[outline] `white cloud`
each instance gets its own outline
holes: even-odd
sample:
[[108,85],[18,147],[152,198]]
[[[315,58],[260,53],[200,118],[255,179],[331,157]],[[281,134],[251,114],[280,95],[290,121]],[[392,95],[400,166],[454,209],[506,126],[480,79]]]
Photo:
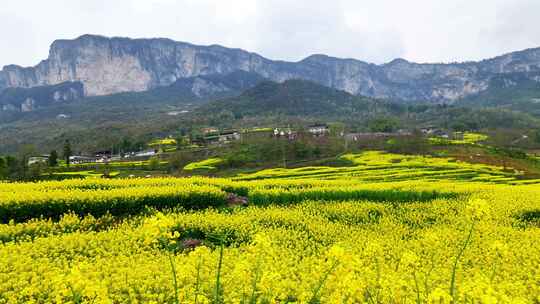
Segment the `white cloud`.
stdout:
[[381,0],[377,1],[357,0],[228,0],[51,0],[45,1],[19,0],[4,2],[0,8],[0,34],[3,46],[0,50],[0,65],[9,64],[33,65],[47,56],[48,47],[53,40],[61,38],[73,38],[86,33],[100,34],[110,36],[145,37],[164,37],[200,44],[221,44],[226,46],[243,48],[273,59],[299,60],[313,53],[321,53],[341,57],[351,57],[366,61],[378,63],[386,62],[396,57],[403,57],[411,61],[438,62],[476,60],[514,50],[540,46],[540,27],[536,26],[540,4],[537,0],[452,0]]
[[540,1],[518,0],[513,0],[511,3],[505,2],[496,13],[496,24],[483,32],[481,42],[491,49],[496,51],[499,54],[513,51],[517,49],[521,49],[540,46],[540,28],[538,25],[538,19],[540,15]]

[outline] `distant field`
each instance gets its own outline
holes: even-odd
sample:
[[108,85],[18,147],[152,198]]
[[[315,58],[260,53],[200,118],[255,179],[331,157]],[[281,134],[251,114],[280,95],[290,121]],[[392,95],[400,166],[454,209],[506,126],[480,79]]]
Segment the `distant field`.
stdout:
[[223,160],[219,158],[210,158],[212,159],[202,160],[204,161],[194,162],[189,164],[184,167],[184,170],[189,171],[204,170],[213,171],[211,170],[216,170],[219,165],[223,163]]
[[450,180],[477,181],[504,183],[520,183],[519,179],[520,173],[513,170],[505,171],[501,167],[479,164],[472,164],[449,158],[439,158],[427,156],[411,156],[372,151],[359,154],[350,154],[342,156],[342,159],[350,161],[351,165],[344,167],[305,167],[290,169],[279,168],[264,170],[254,173],[237,176],[234,180],[250,180],[274,178],[279,179],[296,179],[313,178],[334,180],[347,179],[359,181],[380,182],[415,180],[425,180],[429,181]]
[[435,144],[450,145],[459,145],[476,144],[480,142],[484,141],[488,139],[488,136],[483,134],[469,132],[465,132],[462,139],[446,139],[438,137],[433,137],[429,139],[431,143]]
[[[234,177],[230,179],[197,177],[185,178],[105,179],[96,178],[32,183],[0,183],[0,303],[271,303],[537,303],[540,299],[540,184],[533,180],[520,180],[520,173],[492,166],[471,164],[450,159],[367,152],[342,156],[351,166],[341,167],[307,167],[292,169],[277,168]],[[195,169],[215,165],[215,160],[192,164]]]

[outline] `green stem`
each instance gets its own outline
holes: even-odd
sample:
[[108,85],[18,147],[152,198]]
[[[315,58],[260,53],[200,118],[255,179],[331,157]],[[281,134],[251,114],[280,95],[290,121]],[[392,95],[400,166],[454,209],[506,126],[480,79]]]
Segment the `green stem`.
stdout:
[[418,281],[415,270],[413,273],[413,275],[415,283],[417,296],[416,303],[419,304],[421,303],[420,292],[420,290]]
[[314,291],[313,295],[310,300],[309,303],[319,303],[318,299],[319,293],[323,286],[325,282],[328,278],[329,276],[339,264],[339,261],[336,261],[325,273],[321,278],[318,284],[318,285]]
[[495,279],[497,266],[497,262],[494,261],[493,263],[491,276],[490,277],[490,282],[493,283],[494,279]]
[[175,293],[175,303],[178,304],[179,304],[178,287],[176,272],[175,265],[172,258],[172,256],[169,252],[168,258],[169,256],[170,265],[172,270],[173,278]]
[[435,268],[434,253],[431,256],[431,266],[428,272],[426,273],[424,281],[425,293],[430,295],[431,289],[429,285],[429,281],[431,274]]
[[221,288],[220,283],[222,266],[223,258],[224,245],[221,241],[220,249],[218,266],[216,278],[215,293],[215,297],[214,302],[216,303],[220,303],[221,299]]
[[459,261],[468,245],[470,244],[474,228],[475,222],[473,221],[467,237],[461,249],[455,259],[452,271],[451,283],[450,288],[450,293],[452,297],[452,302],[450,303],[455,303],[456,301],[456,274],[457,268]]
[[257,284],[260,278],[261,273],[260,269],[261,265],[261,260],[260,255],[257,261],[255,272],[255,275],[252,282],[252,291],[249,303],[251,304],[255,304],[257,300],[256,292],[257,288]]
[[199,257],[199,261],[197,267],[197,274],[195,290],[195,296],[194,303],[196,304],[198,303],[198,299],[200,282],[200,270],[202,266],[202,257]]

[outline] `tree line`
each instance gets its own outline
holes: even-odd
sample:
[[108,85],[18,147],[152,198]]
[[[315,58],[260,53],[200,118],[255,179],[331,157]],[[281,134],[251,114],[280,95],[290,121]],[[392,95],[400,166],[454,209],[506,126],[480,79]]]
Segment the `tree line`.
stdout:
[[[31,158],[37,156],[36,149],[32,146],[25,146],[17,156],[0,156],[0,180],[9,180],[16,181],[41,179],[43,174],[48,172],[51,169],[59,166],[61,161],[59,153],[55,150],[51,151],[45,161],[40,160],[33,163],[30,163]],[[66,140],[63,147],[62,156],[62,161],[66,166],[70,166],[70,158],[72,155],[72,151],[70,141]]]

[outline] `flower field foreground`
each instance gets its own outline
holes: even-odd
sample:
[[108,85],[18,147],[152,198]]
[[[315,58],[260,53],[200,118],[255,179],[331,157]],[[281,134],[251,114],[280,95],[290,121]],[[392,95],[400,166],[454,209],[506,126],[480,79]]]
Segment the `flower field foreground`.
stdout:
[[[540,184],[514,185],[495,182],[469,182],[458,180],[417,178],[406,181],[364,181],[358,169],[354,178],[338,175],[333,179],[270,178],[251,180],[235,180],[211,178],[178,178],[110,180],[93,179],[35,183],[0,183],[0,303],[540,303]],[[228,203],[231,194],[248,198],[248,207],[234,207]]]

